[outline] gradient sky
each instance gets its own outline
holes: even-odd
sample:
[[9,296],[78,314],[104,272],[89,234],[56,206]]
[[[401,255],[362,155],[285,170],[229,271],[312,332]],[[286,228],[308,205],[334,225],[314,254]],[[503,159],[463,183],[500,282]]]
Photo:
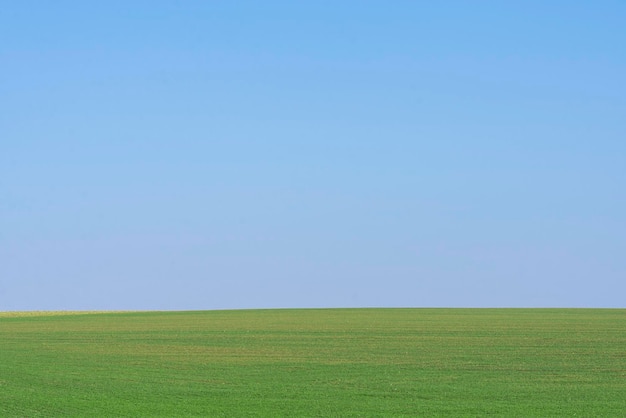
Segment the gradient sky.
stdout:
[[0,310],[113,309],[201,309],[303,307],[626,307],[626,3],[619,1],[482,1],[308,1],[23,1],[4,3],[0,15]]

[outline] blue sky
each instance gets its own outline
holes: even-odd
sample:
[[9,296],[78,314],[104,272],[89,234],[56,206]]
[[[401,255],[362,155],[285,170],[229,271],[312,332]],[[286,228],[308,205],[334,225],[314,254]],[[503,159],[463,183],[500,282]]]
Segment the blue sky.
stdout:
[[3,5],[0,20],[0,310],[97,309],[191,309],[382,306],[449,307],[625,307],[626,281],[626,82],[626,5],[622,1],[432,2],[397,1],[289,2],[121,1],[93,2],[32,0]]

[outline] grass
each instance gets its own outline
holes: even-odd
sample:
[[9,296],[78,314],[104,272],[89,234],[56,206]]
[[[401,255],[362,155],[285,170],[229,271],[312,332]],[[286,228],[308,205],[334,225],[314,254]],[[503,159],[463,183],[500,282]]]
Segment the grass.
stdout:
[[581,309],[331,309],[327,310],[265,310],[185,312],[157,312],[0,314],[0,416],[14,417],[82,416],[106,417],[131,416],[479,416],[624,416],[626,409],[626,310]]

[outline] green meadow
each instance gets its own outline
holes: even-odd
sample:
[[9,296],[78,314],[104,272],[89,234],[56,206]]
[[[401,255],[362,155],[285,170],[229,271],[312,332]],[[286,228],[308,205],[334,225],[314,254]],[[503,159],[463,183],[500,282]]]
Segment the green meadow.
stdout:
[[82,313],[78,312],[0,313],[0,416],[4,417],[241,416],[373,417],[378,416],[580,416],[587,417],[626,416],[626,310],[592,309],[315,309],[307,310],[247,310],[235,311]]

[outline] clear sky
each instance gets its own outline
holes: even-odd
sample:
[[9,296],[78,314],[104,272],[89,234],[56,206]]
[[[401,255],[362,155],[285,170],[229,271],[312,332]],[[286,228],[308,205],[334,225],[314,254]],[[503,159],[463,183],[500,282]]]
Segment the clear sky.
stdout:
[[626,3],[622,1],[211,1],[23,1],[6,2],[0,11],[0,310],[99,309],[204,309],[296,307],[626,307]]

